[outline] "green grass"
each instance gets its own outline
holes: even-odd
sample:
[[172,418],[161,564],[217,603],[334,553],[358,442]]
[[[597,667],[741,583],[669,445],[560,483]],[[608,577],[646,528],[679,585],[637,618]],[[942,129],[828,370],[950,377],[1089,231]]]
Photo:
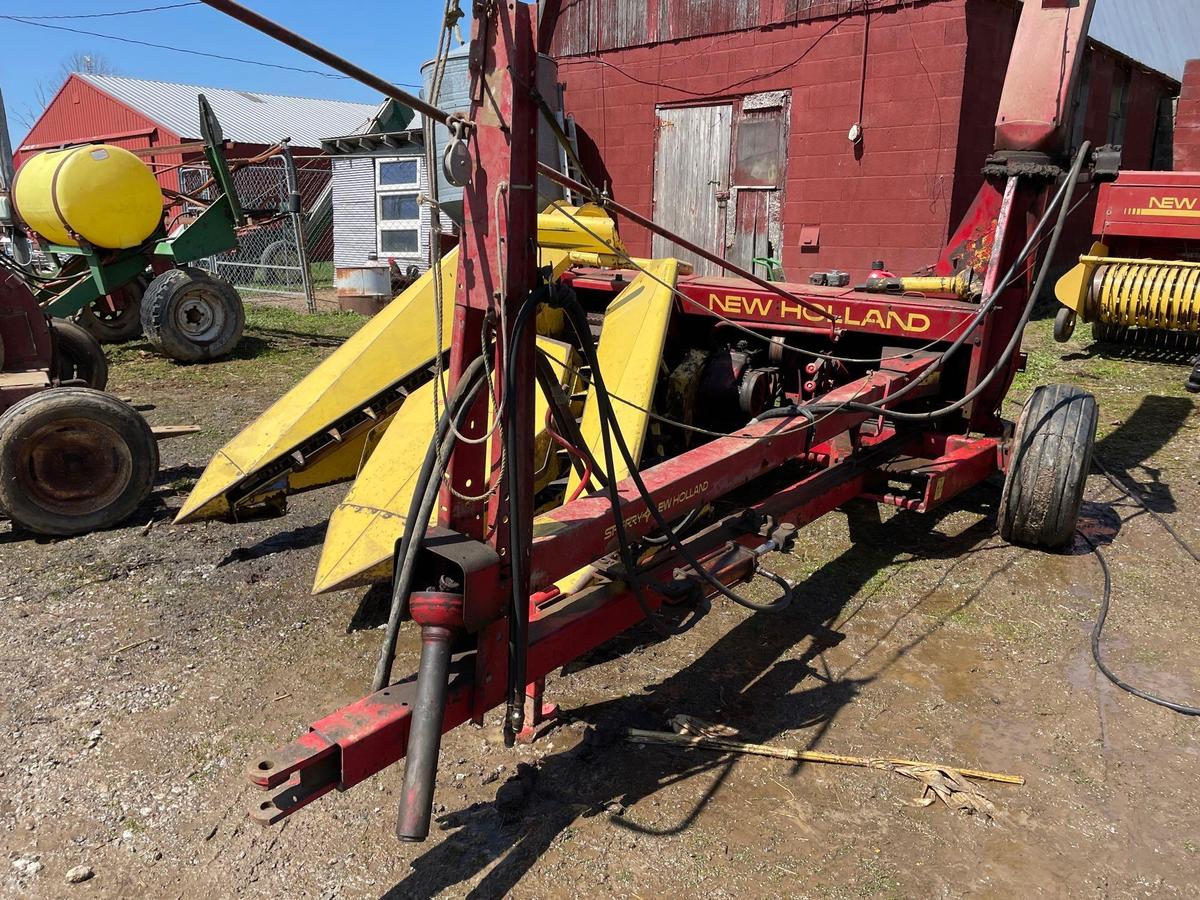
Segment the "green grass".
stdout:
[[309,314],[283,307],[247,304],[245,336],[237,349],[227,357],[203,364],[181,364],[160,355],[144,340],[105,347],[116,385],[132,389],[154,384],[190,389],[202,388],[213,391],[231,390],[240,391],[248,384],[286,388],[308,373],[367,320],[351,312],[324,312]]
[[310,262],[309,269],[311,278],[314,288],[319,289],[328,289],[333,287],[335,270],[334,263],[330,261],[319,261],[317,262]]
[[354,333],[365,323],[366,319],[357,313],[340,311],[332,312],[305,313],[283,307],[248,304],[246,315],[246,329],[249,334],[255,331],[280,331],[293,333],[299,337],[348,337]]

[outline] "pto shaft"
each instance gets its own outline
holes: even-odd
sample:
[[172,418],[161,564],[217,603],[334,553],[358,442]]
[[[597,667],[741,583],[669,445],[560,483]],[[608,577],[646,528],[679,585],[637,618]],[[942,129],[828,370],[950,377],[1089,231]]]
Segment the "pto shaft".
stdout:
[[458,594],[428,592],[413,594],[409,600],[413,619],[422,626],[422,648],[417,679],[417,693],[412,714],[407,748],[405,773],[396,832],[401,841],[424,842],[429,833],[440,743],[444,721],[452,643],[462,624],[463,596]]

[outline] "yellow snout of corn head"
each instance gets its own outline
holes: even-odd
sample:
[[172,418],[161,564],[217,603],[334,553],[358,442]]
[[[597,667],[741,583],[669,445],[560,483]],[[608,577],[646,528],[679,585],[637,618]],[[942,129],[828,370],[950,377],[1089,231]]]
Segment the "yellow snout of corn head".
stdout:
[[[215,455],[176,518],[177,523],[207,518],[243,518],[266,510],[283,511],[288,495],[353,480],[351,490],[332,514],[314,584],[316,594],[390,579],[394,548],[403,531],[421,463],[434,433],[435,356],[449,354],[459,256],[457,249],[442,259],[441,348],[437,348],[438,316],[433,271],[426,273]],[[681,265],[675,260],[641,261],[646,270],[609,304],[598,354],[610,389],[639,407],[650,407],[671,314],[672,290]],[[624,252],[613,221],[598,207],[553,207],[538,217],[539,261],[556,279],[568,266],[613,264],[613,250]],[[571,344],[558,340],[563,324],[562,313],[546,308],[538,315],[538,344],[566,396],[578,395],[580,363]],[[579,485],[578,472],[561,473],[545,427],[549,402],[539,386],[534,417],[537,489],[566,475],[569,497]],[[604,460],[597,405],[589,392],[577,406],[583,439],[598,459]],[[648,432],[648,417],[634,406],[623,404],[617,413],[632,450],[639,457]],[[619,478],[626,474],[622,458],[613,459]]]

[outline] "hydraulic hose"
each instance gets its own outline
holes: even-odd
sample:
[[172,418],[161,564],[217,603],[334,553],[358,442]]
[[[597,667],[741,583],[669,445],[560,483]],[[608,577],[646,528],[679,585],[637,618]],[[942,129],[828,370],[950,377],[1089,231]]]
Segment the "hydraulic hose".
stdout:
[[509,630],[509,658],[508,699],[503,736],[507,746],[512,746],[516,736],[524,728],[524,690],[526,682],[529,610],[529,593],[525,528],[532,516],[532,510],[527,508],[526,495],[531,494],[533,485],[522,484],[519,479],[520,467],[515,463],[521,452],[522,439],[529,441],[528,427],[522,428],[516,423],[519,404],[517,397],[519,347],[528,324],[537,312],[539,302],[546,297],[549,288],[542,286],[529,296],[518,313],[510,336],[507,340],[508,353],[505,360],[504,393],[505,423],[502,435],[505,455],[509,458],[507,492],[510,581],[512,590]]
[[408,509],[405,529],[397,555],[397,563],[386,631],[373,681],[373,691],[382,690],[390,681],[399,629],[407,599],[411,591],[411,580],[417,554],[426,533],[430,516],[439,492],[455,429],[450,428],[452,421],[469,409],[475,394],[482,382],[483,356],[469,363],[462,373],[427,450]]
[[[661,532],[688,565],[722,596],[750,610],[760,612],[779,612],[790,606],[793,600],[793,591],[786,591],[780,599],[768,604],[759,603],[740,596],[711,574],[689,550],[662,514],[640,475],[638,464],[631,453],[620,427],[603,379],[595,345],[582,308],[572,294],[569,304],[569,317],[580,340],[592,374],[592,383],[600,409],[606,461],[611,469],[612,460],[610,438],[614,438],[634,484]],[[614,507],[614,517],[618,538],[625,538],[617,484],[610,484],[609,488]]]

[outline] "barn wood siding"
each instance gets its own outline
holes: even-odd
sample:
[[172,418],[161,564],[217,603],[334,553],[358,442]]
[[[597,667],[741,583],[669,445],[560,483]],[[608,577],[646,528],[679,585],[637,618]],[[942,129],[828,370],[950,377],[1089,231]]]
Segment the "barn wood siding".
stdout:
[[[566,0],[558,19],[552,51],[558,57],[581,55],[751,29],[788,25],[816,19],[845,16],[861,8],[861,0]],[[875,0],[872,8],[878,11],[915,0]]]

